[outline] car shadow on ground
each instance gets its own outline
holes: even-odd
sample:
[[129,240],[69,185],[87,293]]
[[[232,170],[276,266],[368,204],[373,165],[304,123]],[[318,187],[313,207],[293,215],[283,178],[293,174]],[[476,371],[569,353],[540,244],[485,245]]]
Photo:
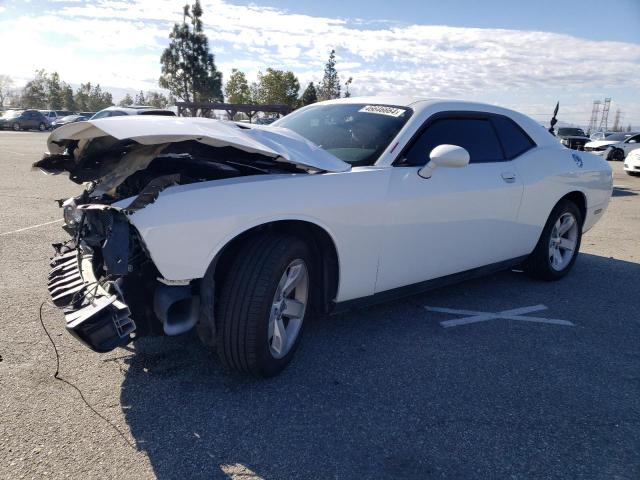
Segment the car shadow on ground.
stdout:
[[[136,353],[129,357],[121,392],[122,409],[138,448],[147,454],[157,478],[226,478],[233,468],[243,478],[496,478],[552,475],[556,478],[634,476],[640,469],[639,453],[631,447],[640,441],[638,425],[625,419],[637,417],[637,399],[640,393],[637,349],[624,343],[640,334],[640,322],[629,320],[629,315],[640,310],[638,296],[625,303],[612,302],[604,289],[626,285],[640,278],[640,264],[583,254],[571,275],[557,283],[535,282],[518,273],[507,272],[379,306],[311,321],[292,365],[275,379],[257,380],[226,373],[192,334],[177,338],[150,338],[136,342]],[[446,318],[425,311],[425,305],[493,311],[541,303],[549,305],[549,317],[572,319],[577,325],[573,328],[518,322],[496,321],[445,330],[438,322]],[[617,321],[625,330],[608,331]]]
[[616,187],[614,186],[612,193],[612,197],[616,197],[635,196],[639,194],[633,189],[628,188],[624,187]]

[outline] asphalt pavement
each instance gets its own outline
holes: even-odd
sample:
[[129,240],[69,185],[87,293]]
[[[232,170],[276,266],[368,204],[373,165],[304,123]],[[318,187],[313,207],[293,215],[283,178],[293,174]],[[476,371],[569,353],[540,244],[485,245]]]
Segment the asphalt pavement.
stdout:
[[[77,390],[51,377],[57,367],[54,352],[37,319],[39,307],[48,297],[45,286],[52,243],[64,238],[56,199],[78,194],[81,189],[62,176],[52,177],[29,169],[45,149],[47,134],[0,131],[0,478],[172,478],[313,479],[496,478],[639,479],[640,467],[640,177],[626,176],[620,163],[613,163],[615,188],[611,204],[602,221],[583,238],[582,252],[571,274],[558,283],[536,282],[517,272],[505,272],[387,304],[311,321],[292,365],[273,380],[255,380],[227,373],[193,335],[142,339],[130,347],[102,355],[91,352],[65,332],[61,312],[45,304],[42,316],[60,352],[60,376],[78,387],[96,413],[84,404]],[[483,315],[483,322],[450,322],[473,315]]]

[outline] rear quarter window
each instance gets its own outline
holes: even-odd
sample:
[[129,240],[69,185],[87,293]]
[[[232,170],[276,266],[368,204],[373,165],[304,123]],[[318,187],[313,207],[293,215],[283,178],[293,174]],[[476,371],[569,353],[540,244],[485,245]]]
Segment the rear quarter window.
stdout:
[[503,147],[505,153],[505,157],[510,160],[522,154],[535,146],[535,144],[522,128],[509,118],[501,115],[492,115],[491,119],[495,127],[499,139]]

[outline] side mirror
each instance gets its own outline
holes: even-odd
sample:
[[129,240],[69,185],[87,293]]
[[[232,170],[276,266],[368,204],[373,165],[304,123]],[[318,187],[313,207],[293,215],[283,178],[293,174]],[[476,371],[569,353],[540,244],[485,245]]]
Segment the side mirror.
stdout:
[[631,140],[630,139],[628,143],[633,144],[637,143],[638,142],[634,139]]
[[431,178],[434,170],[438,167],[460,168],[469,165],[470,156],[467,150],[461,147],[454,145],[444,144],[436,147],[429,154],[430,161],[419,170],[418,173],[422,178]]

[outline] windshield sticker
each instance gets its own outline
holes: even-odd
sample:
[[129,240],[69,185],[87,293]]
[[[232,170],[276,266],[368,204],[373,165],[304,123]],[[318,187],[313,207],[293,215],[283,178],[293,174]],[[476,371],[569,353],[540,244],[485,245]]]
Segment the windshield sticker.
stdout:
[[406,109],[396,107],[379,105],[368,105],[359,110],[359,112],[372,113],[385,115],[395,117],[399,117],[405,113]]

